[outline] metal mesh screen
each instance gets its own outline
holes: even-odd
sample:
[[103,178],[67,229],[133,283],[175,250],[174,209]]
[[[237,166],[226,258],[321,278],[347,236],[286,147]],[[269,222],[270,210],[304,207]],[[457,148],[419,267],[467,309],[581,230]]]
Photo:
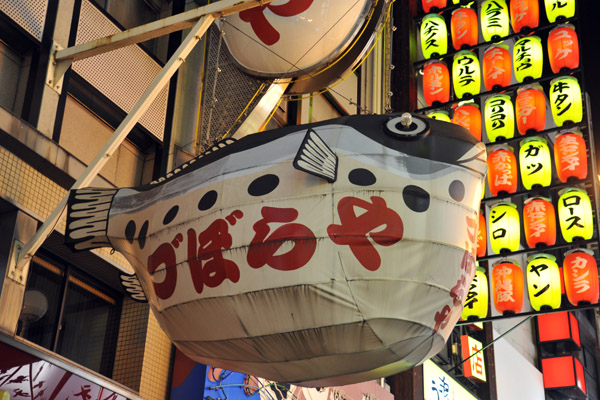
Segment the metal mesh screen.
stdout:
[[48,5],[48,0],[0,0],[0,10],[6,14],[16,22],[29,33],[36,38],[41,41]]

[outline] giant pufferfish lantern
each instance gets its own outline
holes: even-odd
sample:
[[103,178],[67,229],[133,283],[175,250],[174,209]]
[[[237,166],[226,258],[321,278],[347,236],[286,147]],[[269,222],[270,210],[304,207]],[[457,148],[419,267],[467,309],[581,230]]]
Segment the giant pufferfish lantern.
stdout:
[[161,180],[138,188],[110,189],[83,189],[72,191],[68,204],[67,243],[79,250],[110,246],[123,253],[132,265],[157,320],[172,342],[192,360],[275,380],[309,386],[341,385],[387,376],[415,366],[440,351],[461,314],[466,294],[475,270],[474,253],[478,215],[486,167],[485,147],[463,128],[447,122],[415,116],[394,114],[351,116],[313,124],[289,127],[244,137],[188,162]]

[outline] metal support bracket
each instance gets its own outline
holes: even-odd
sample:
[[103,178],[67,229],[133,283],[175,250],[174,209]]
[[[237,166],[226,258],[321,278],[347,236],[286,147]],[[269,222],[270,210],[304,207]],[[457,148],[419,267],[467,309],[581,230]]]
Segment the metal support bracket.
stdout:
[[60,94],[62,89],[64,75],[65,73],[71,65],[73,60],[69,58],[57,61],[56,56],[59,51],[63,49],[60,45],[54,42],[51,48],[50,58],[47,73],[46,80],[46,84],[55,91]]
[[11,279],[21,284],[24,284],[24,271],[26,264],[18,264],[17,262],[21,256],[24,247],[24,243],[16,239],[14,239],[11,247],[8,265],[8,271],[7,276]]

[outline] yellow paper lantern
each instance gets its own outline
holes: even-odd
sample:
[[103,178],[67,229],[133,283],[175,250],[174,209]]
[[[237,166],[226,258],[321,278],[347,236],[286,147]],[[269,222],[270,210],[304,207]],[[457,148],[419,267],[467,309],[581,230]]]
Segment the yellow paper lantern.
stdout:
[[504,0],[487,0],[482,3],[480,11],[481,29],[483,37],[486,42],[491,41],[497,41],[500,39],[509,35],[510,20],[508,6]]
[[489,97],[486,101],[484,109],[484,117],[487,137],[490,142],[494,142],[499,139],[509,139],[514,137],[515,131],[515,126],[514,107],[512,102],[510,96],[504,94],[500,94]]
[[549,23],[554,23],[558,19],[567,19],[573,17],[575,14],[575,0],[544,0],[545,5],[546,15]]
[[570,243],[576,240],[588,240],[592,238],[593,234],[593,226],[594,226],[591,201],[586,191],[580,188],[567,188],[559,191],[558,212],[558,217],[562,235],[565,241]]
[[556,125],[560,127],[567,123],[578,123],[582,121],[583,117],[582,94],[578,81],[575,77],[569,76],[562,76],[551,81],[550,90],[550,102],[553,119]]
[[470,97],[479,93],[481,84],[481,75],[479,59],[474,53],[468,50],[461,50],[454,55],[454,59],[452,67],[452,72],[454,92],[457,98]]
[[439,110],[427,114],[427,117],[447,122],[451,122],[451,120],[447,111]]
[[545,187],[550,186],[552,178],[552,162],[550,150],[546,140],[540,137],[528,137],[520,142],[519,159],[519,164],[521,179],[523,186],[526,190],[530,190],[534,187],[539,186]]
[[520,242],[520,220],[519,213],[515,204],[507,202],[499,203],[492,207],[489,214],[488,229],[488,234],[492,251],[496,254],[501,254],[509,252],[514,252],[519,250]]
[[448,39],[447,28],[445,20],[442,16],[434,13],[432,13],[424,16],[422,21],[420,33],[421,45],[423,56],[426,60],[432,57],[438,57],[447,53],[448,43]]
[[481,319],[487,317],[489,298],[488,280],[483,269],[477,267],[477,269],[467,293],[463,311],[461,316],[463,320]]
[[513,65],[516,78],[518,82],[528,81],[540,78],[542,76],[543,68],[543,56],[544,58],[542,43],[541,39],[537,36],[528,36],[518,40],[514,45],[513,50]]
[[529,298],[532,308],[537,311],[561,308],[561,287],[560,272],[555,257],[549,254],[541,253],[528,257],[527,276],[527,285]]

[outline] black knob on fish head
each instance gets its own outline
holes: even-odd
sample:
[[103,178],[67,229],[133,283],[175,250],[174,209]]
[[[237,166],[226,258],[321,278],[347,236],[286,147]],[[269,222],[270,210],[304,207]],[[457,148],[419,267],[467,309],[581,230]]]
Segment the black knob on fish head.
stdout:
[[385,131],[389,135],[399,139],[408,140],[414,140],[419,139],[429,134],[430,130],[429,125],[425,120],[416,117],[409,113],[404,113],[399,117],[392,118],[385,123]]

